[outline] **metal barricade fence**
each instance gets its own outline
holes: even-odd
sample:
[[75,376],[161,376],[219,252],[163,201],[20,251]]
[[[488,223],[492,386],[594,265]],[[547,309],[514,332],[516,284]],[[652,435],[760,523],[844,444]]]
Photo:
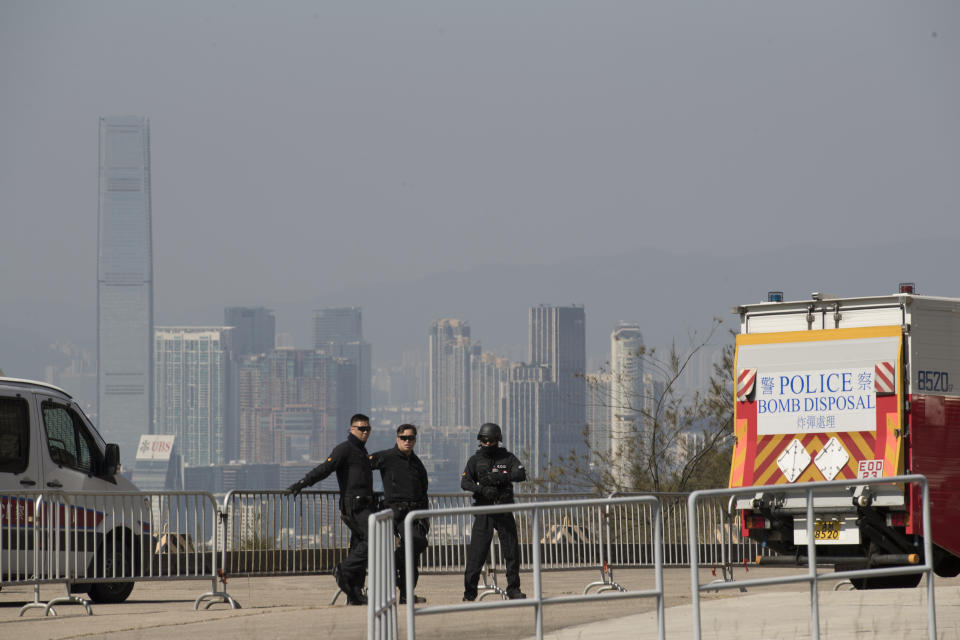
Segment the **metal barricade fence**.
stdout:
[[39,514],[43,512],[42,496],[38,490],[27,492],[8,492],[0,498],[0,588],[10,585],[29,584],[34,585],[34,600],[21,608],[20,615],[32,608],[46,608],[47,604],[39,601],[39,585],[46,582],[43,567],[51,563],[44,557],[50,547],[49,543],[41,539],[41,530],[34,525]]
[[[348,552],[350,533],[340,518],[337,491],[304,491],[296,498],[283,491],[236,491],[230,491],[222,501],[221,568],[227,576],[274,576],[330,573]],[[653,565],[652,514],[648,505],[640,504],[610,512],[573,506],[545,513],[542,525],[542,567],[549,569],[600,569],[606,578],[609,567],[635,568]],[[466,563],[466,550],[473,519],[457,510],[471,506],[471,495],[462,494],[430,494],[430,509],[448,514],[431,519],[427,548],[421,559],[421,573],[462,573]],[[699,504],[695,518],[704,534],[695,547],[699,563],[718,565],[751,561],[766,550],[750,539],[739,540],[738,514],[728,514],[725,503],[718,499]],[[687,494],[656,494],[662,506],[664,566],[687,566],[691,560],[685,533],[687,528]],[[532,568],[534,542],[529,513],[517,513],[522,569]],[[518,494],[518,504],[547,501],[568,502],[599,497],[587,494]],[[502,567],[502,556],[496,538],[489,566],[493,572]],[[638,494],[614,494],[625,497]]]
[[392,510],[388,509],[368,516],[369,539],[368,544],[368,579],[369,579],[367,616],[368,640],[396,640],[398,636],[398,607],[395,587],[397,576],[395,562],[394,516]]
[[[652,515],[648,505],[639,504],[613,513],[572,507],[544,515],[543,534],[546,544],[542,561],[544,568],[555,569],[599,568],[607,580],[609,567],[636,568],[653,566]],[[725,576],[732,564],[751,564],[757,556],[772,553],[753,540],[740,537],[739,513],[730,509],[727,501],[719,497],[705,500],[697,506],[694,517],[700,533],[695,548],[698,563],[723,567]],[[473,520],[458,512],[431,520],[428,547],[421,558],[421,572],[446,573],[462,571],[465,567],[466,547]],[[687,493],[660,493],[655,495],[659,500],[662,516],[664,566],[689,566],[691,554],[687,537]],[[532,548],[531,527],[528,514],[517,513],[522,569],[532,568]],[[430,496],[430,508],[434,510],[456,509],[472,506],[469,494],[436,494]],[[520,504],[536,501],[570,501],[599,497],[591,494],[519,494],[515,497]],[[496,539],[490,562],[492,567],[502,567],[502,556]],[[638,493],[615,493],[609,497],[630,497]]]
[[234,490],[225,495],[222,506],[222,566],[225,573],[231,576],[272,576],[329,573],[346,554],[349,543],[350,531],[340,518],[337,492],[305,490],[295,497],[283,491],[250,491]]
[[[45,492],[7,495],[3,503],[4,525],[0,534],[0,583],[14,581],[33,584],[64,583],[68,594],[44,605],[45,613],[51,613],[53,604],[80,603],[91,613],[89,601],[69,595],[71,591],[88,591],[93,599],[100,602],[124,601],[136,581],[165,580],[211,580],[211,591],[200,595],[195,602],[195,609],[205,600],[208,607],[215,602],[227,602],[236,607],[236,603],[223,591],[218,590],[217,539],[219,515],[217,503],[210,493],[177,491],[163,492]],[[31,606],[40,604],[37,597]]]
[[[795,575],[733,581],[722,583],[715,581],[703,585],[699,581],[699,564],[694,556],[690,562],[694,639],[701,638],[700,602],[700,591],[713,590],[805,582],[810,584],[811,638],[819,639],[819,599],[817,583],[824,580],[847,580],[851,579],[925,573],[927,582],[928,631],[930,640],[936,639],[936,621],[934,597],[933,558],[930,525],[929,487],[925,477],[918,474],[872,479],[860,479],[826,482],[813,482],[791,485],[773,485],[697,491],[690,494],[688,500],[688,512],[699,513],[697,506],[703,498],[732,497],[752,498],[759,492],[775,492],[779,494],[806,494],[806,523],[814,523],[814,496],[819,489],[835,490],[839,487],[851,488],[866,485],[905,483],[920,483],[922,491],[922,521],[924,528],[924,564],[916,565],[833,571],[817,573],[817,552],[813,535],[808,535],[806,548],[808,572],[804,575]],[[690,548],[696,546],[700,537],[700,521],[689,519],[688,524],[688,538]]]
[[[664,609],[662,572],[663,568],[661,516],[658,499],[653,496],[633,496],[629,497],[560,500],[548,502],[534,502],[478,507],[461,507],[414,511],[408,514],[404,522],[404,539],[412,539],[413,522],[418,519],[441,519],[453,516],[471,517],[482,514],[513,513],[518,521],[518,530],[521,520],[529,529],[527,536],[532,567],[533,593],[529,599],[476,602],[463,605],[448,605],[416,608],[414,597],[407,598],[407,640],[415,640],[415,616],[508,607],[534,607],[536,634],[538,639],[543,637],[543,607],[548,604],[563,604],[607,599],[656,597],[660,638],[664,637]],[[585,514],[611,510],[615,513],[641,505],[649,508],[652,558],[656,586],[652,590],[545,597],[542,588],[542,571],[548,568],[543,561],[551,556],[549,530],[573,515],[580,522],[598,522],[600,517],[592,518]],[[406,594],[414,594],[413,575],[414,556],[413,545],[405,545]]]

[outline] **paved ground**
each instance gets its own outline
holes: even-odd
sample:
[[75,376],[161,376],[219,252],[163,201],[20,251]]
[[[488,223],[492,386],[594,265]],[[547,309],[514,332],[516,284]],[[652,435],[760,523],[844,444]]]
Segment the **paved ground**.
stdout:
[[[244,607],[236,611],[219,604],[208,610],[194,611],[193,601],[212,586],[207,581],[138,583],[129,601],[119,605],[94,605],[91,617],[79,606],[57,606],[58,617],[41,618],[41,611],[32,609],[19,618],[19,607],[33,599],[33,587],[11,586],[0,591],[0,637],[35,640],[108,637],[112,640],[169,640],[173,638],[315,638],[360,639],[366,637],[366,607],[345,607],[342,596],[334,606],[329,604],[336,588],[330,576],[310,577],[231,579],[226,590]],[[702,618],[703,638],[809,638],[809,589],[803,584],[703,595]],[[926,588],[861,592],[832,590],[832,582],[821,585],[821,638],[926,638]],[[555,640],[586,640],[596,638],[656,638],[657,625],[653,599],[633,599],[622,601],[545,607],[545,637]],[[417,616],[417,639],[431,640],[461,636],[519,640],[535,635],[533,608],[514,610],[492,610]],[[688,569],[665,570],[667,638],[691,638],[692,634]],[[937,581],[938,638],[960,640],[960,579]],[[428,598],[428,605],[459,603],[462,592],[461,576],[423,575],[418,593]],[[544,574],[544,595],[577,594],[600,574],[595,571],[563,571]],[[650,570],[618,570],[616,580],[634,591],[653,587]],[[737,569],[737,579],[781,575],[792,570],[757,567],[746,574]],[[61,595],[62,587],[42,587],[41,600]],[[523,573],[524,588],[531,594],[530,573]],[[400,613],[400,637],[405,637],[404,609]],[[703,570],[701,581],[711,580],[710,571]]]

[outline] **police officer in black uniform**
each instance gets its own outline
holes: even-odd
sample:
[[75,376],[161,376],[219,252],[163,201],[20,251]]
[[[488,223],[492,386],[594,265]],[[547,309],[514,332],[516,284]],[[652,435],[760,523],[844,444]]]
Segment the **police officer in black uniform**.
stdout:
[[[512,483],[526,480],[525,469],[516,457],[500,445],[502,435],[500,427],[493,423],[485,423],[480,427],[477,438],[480,442],[480,448],[468,461],[461,480],[461,487],[466,491],[473,493],[475,506],[514,503]],[[487,559],[494,528],[497,532],[506,566],[507,596],[511,599],[522,599],[527,596],[520,590],[519,565],[519,548],[516,522],[512,513],[475,515],[467,557],[464,579],[464,601],[474,601],[477,596],[477,587],[482,568]]]
[[362,593],[367,565],[368,537],[368,518],[375,508],[373,496],[373,480],[369,457],[365,447],[371,429],[368,416],[359,413],[352,416],[350,422],[350,432],[346,440],[335,447],[328,458],[287,489],[294,497],[305,488],[319,482],[335,471],[339,485],[341,518],[351,531],[348,555],[334,570],[334,576],[340,589],[344,591],[349,605],[367,605],[367,597]]
[[[370,456],[372,468],[381,472],[385,506],[393,510],[394,518],[394,531],[401,541],[395,552],[395,559],[398,575],[397,581],[401,604],[406,604],[405,559],[405,542],[403,536],[403,521],[409,511],[425,509],[429,506],[427,497],[428,481],[427,471],[419,458],[413,451],[417,436],[417,428],[411,424],[402,424],[397,429],[397,441],[393,448],[376,452]],[[420,556],[427,547],[428,520],[416,520],[412,528],[414,556],[413,586],[417,585],[419,574],[418,565]],[[418,603],[426,602],[425,598],[415,595],[414,600]]]

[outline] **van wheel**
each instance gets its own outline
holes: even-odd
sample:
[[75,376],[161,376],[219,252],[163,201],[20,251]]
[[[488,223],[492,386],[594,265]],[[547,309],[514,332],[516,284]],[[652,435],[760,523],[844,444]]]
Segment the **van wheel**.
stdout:
[[[115,574],[128,576],[132,575],[133,559],[129,546],[120,544],[115,550],[112,542],[108,539],[102,548],[103,558],[101,566],[96,567],[96,572],[102,572],[105,577]],[[98,582],[90,584],[88,595],[93,602],[106,604],[123,602],[128,598],[134,587],[134,581],[116,582]]]

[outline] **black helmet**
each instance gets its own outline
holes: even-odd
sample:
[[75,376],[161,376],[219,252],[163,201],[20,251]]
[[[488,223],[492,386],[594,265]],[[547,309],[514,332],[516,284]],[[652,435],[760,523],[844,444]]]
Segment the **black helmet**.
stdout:
[[500,426],[494,423],[488,423],[481,424],[477,437],[478,441],[484,438],[497,441],[498,442],[502,440],[502,435]]

